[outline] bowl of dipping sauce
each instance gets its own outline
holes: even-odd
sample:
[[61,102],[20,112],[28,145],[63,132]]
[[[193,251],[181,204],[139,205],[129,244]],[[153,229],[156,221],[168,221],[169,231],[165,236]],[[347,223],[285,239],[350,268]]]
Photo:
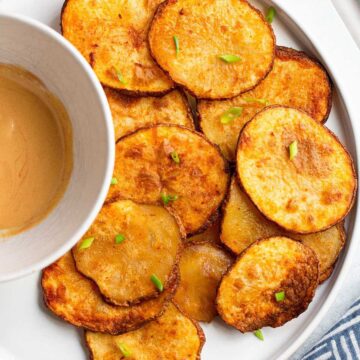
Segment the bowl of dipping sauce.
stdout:
[[111,182],[114,160],[114,134],[110,110],[102,88],[91,68],[79,52],[58,33],[39,22],[17,15],[0,14],[0,244],[0,281],[11,280],[41,269],[60,257],[78,241],[90,226],[102,206]]

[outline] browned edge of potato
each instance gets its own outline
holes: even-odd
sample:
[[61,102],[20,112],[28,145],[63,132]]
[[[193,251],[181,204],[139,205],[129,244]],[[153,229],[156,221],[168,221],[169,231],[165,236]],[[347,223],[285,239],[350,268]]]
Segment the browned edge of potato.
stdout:
[[[198,323],[185,315],[181,311],[175,304],[170,303],[163,315],[136,330],[117,336],[96,333],[85,331],[85,343],[90,355],[90,360],[105,360],[103,356],[106,355],[106,360],[119,360],[119,354],[121,359],[128,357],[136,358],[139,351],[149,360],[167,359],[168,360],[186,359],[193,360],[200,360],[201,351],[206,340],[205,335]],[[120,346],[128,352],[126,356],[120,348]]]
[[[317,257],[313,250],[300,242],[281,236],[258,240],[239,255],[237,259],[225,274],[219,286],[216,301],[218,313],[225,322],[243,333],[257,330],[267,326],[278,327],[295,318],[305,311],[312,300],[319,282],[319,265]],[[275,295],[284,291],[284,300],[277,302]],[[267,246],[271,246],[271,254],[267,260],[265,252]],[[281,240],[284,244],[285,249],[281,249]],[[290,247],[294,247],[292,255]]]
[[111,334],[116,335],[138,328],[161,315],[174,295],[179,281],[179,271],[173,274],[173,282],[171,286],[158,297],[130,307],[121,307],[110,305],[104,301],[95,283],[77,272],[71,252],[69,252],[55,262],[44,269],[42,273],[41,282],[44,303],[47,308],[58,317],[66,322],[78,327],[84,328],[91,331]]

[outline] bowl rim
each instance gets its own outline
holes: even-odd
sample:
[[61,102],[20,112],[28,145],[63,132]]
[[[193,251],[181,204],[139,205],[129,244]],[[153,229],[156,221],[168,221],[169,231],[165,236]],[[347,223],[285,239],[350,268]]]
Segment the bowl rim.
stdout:
[[83,70],[85,75],[90,81],[91,85],[98,96],[106,125],[106,150],[107,154],[106,163],[106,169],[104,174],[101,188],[97,195],[96,200],[92,206],[86,218],[82,223],[78,225],[77,230],[54,251],[40,260],[19,270],[2,274],[0,272],[0,283],[18,279],[40,270],[52,263],[69,251],[84,234],[92,224],[103,205],[109,188],[113,172],[115,157],[115,138],[111,112],[105,93],[101,85],[91,67],[78,50],[67,40],[55,30],[39,21],[24,15],[18,14],[12,14],[4,12],[0,12],[0,23],[5,20],[19,23],[29,26],[42,33],[62,47],[73,57]]

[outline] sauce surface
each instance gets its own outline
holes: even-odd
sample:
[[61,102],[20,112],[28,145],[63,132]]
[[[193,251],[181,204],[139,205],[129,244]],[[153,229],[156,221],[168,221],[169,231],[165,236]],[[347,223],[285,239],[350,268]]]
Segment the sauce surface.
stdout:
[[0,64],[0,237],[12,235],[23,231],[44,219],[59,201],[64,193],[69,182],[72,169],[72,135],[71,122],[64,106],[55,96],[50,93],[40,80],[26,70],[10,65]]

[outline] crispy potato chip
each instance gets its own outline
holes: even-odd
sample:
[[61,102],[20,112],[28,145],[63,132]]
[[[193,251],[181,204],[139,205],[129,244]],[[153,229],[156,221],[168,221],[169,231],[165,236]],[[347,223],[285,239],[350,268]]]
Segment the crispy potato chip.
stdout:
[[[225,322],[243,332],[254,331],[266,326],[278,327],[301,314],[307,308],[313,297],[319,280],[318,260],[313,250],[299,242],[285,237],[273,237],[256,242],[240,255],[236,262],[224,276],[219,286],[217,298],[217,308],[220,315]],[[275,299],[280,295],[280,300]]]
[[190,109],[184,94],[177,89],[162,97],[142,97],[136,98],[120,94],[119,92],[105,87],[106,94],[111,109],[115,131],[115,138],[116,140],[140,128],[156,124],[163,123],[178,124],[193,129],[194,127]]
[[312,233],[327,229],[341,221],[347,214],[353,205],[357,182],[352,160],[349,154],[333,133],[300,110],[278,106],[273,106],[265,109],[257,114],[243,129],[240,135],[237,153],[237,173],[244,190],[262,213],[268,218],[289,231],[296,233]]
[[200,134],[180,126],[170,125],[157,125],[141,129],[120,139],[116,146],[116,157],[114,175],[119,182],[111,187],[108,196],[108,201],[118,198],[129,199],[139,203],[150,204],[163,204],[174,215],[181,227],[182,232],[190,236],[205,230],[215,219],[217,211],[223,200],[227,191],[229,179],[227,164],[216,147]]
[[198,324],[186,317],[177,309],[175,305],[170,304],[162,316],[151,322],[139,329],[122,335],[114,336],[100,333],[86,332],[85,336],[87,346],[90,352],[90,356],[92,360],[117,360],[126,358],[146,360],[158,360],[162,359],[171,360],[199,360],[202,347],[205,341],[205,337],[201,329]]
[[[116,305],[128,306],[157,296],[161,293],[151,280],[153,274],[161,281],[164,290],[172,285],[173,272],[176,272],[182,246],[181,236],[176,220],[161,206],[139,205],[127,200],[120,200],[115,202],[105,205],[90,228],[76,246],[72,250],[77,270],[94,281],[102,294],[108,301]],[[83,241],[89,238],[95,238],[89,248],[83,248]]]
[[208,243],[201,244],[189,244],[182,254],[180,262],[180,283],[173,301],[174,301],[185,314],[198,321],[210,322],[217,314],[215,303],[216,294],[218,286],[223,276],[234,260],[231,256],[217,245]]
[[95,1],[83,0],[66,0],[62,12],[61,22],[63,35],[78,48],[83,55],[92,65],[94,70],[102,84],[127,93],[140,95],[149,94],[159,95],[166,92],[173,88],[173,83],[168,77],[157,65],[152,58],[148,49],[147,36],[149,24],[157,7],[163,0],[153,0],[149,1],[141,0],[128,1],[120,0],[99,0]]
[[129,331],[137,328],[149,321],[161,315],[166,304],[170,301],[174,294],[178,281],[178,273],[173,273],[172,285],[159,296],[155,299],[152,299],[130,307],[120,307],[108,304],[104,302],[97,287],[93,282],[82,275],[76,270],[74,261],[70,251],[54,263],[43,270],[42,277],[42,286],[45,305],[56,315],[66,321],[76,326],[85,328],[92,331],[117,334]]
[[230,190],[226,201],[223,208],[223,214],[221,230],[221,242],[238,255],[257,240],[273,236],[285,236],[302,242],[313,249],[318,257],[319,263],[320,275],[321,279],[326,277],[329,269],[332,268],[337,259],[339,254],[343,247],[345,242],[345,233],[343,221],[340,223],[322,232],[306,235],[292,234],[284,230],[264,217],[240,188],[237,183],[234,177],[231,182]]
[[[325,69],[315,60],[311,58],[303,52],[284,47],[277,47],[274,65],[268,76],[254,89],[232,99],[224,101],[211,101],[201,100],[198,105],[198,111],[200,119],[200,126],[205,135],[212,141],[219,145],[225,157],[229,160],[234,161],[237,142],[239,134],[244,125],[258,112],[268,105],[283,105],[301,109],[319,122],[325,122],[330,112],[332,103],[332,86]],[[224,125],[221,121],[222,116],[230,109],[236,107],[242,108],[242,113]]]
[[221,244],[220,239],[220,220],[218,219],[208,228],[203,232],[193,236],[186,240],[190,243],[203,243],[207,242],[210,243]]
[[332,274],[334,270],[335,266],[336,265],[333,265],[320,275],[319,282],[319,284],[321,284],[325,282]]
[[166,0],[159,6],[151,24],[149,34],[149,42],[152,55],[158,63],[170,76],[177,83],[184,87],[198,98],[218,99],[223,98],[230,98],[255,87],[269,72],[272,68],[275,54],[275,37],[271,27],[265,20],[261,12],[254,8],[246,0],[226,0],[222,1],[204,0],[200,1],[186,0]]

